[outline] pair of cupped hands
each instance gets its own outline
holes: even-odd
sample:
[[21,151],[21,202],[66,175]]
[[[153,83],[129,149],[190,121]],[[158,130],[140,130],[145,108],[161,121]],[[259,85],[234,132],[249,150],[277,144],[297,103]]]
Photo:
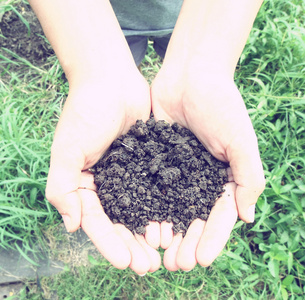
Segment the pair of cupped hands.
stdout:
[[[229,238],[238,216],[245,222],[254,222],[255,204],[264,187],[264,177],[257,144],[257,139],[242,98],[232,79],[218,73],[208,72],[199,66],[184,68],[164,64],[150,87],[137,68],[113,71],[101,76],[87,76],[70,84],[70,91],[57,126],[51,151],[51,161],[46,192],[47,199],[55,206],[63,218],[67,231],[74,232],[81,226],[100,252],[112,265],[119,269],[130,268],[140,275],[158,270],[161,264],[161,258],[157,248],[165,248],[163,264],[170,271],[182,270],[191,271],[198,262],[201,266],[209,266],[221,252]],[[173,235],[170,223],[151,222],[147,227],[145,236],[134,234],[121,224],[113,224],[105,214],[96,193],[92,174],[87,170],[94,165],[116,138],[125,133],[139,119],[146,121],[149,117],[152,110],[156,120],[165,120],[170,123],[176,122],[192,131],[213,156],[223,161],[228,162],[230,166],[228,170],[229,182],[224,186],[225,192],[216,202],[207,221],[198,219],[193,221],[184,237],[180,233]]]

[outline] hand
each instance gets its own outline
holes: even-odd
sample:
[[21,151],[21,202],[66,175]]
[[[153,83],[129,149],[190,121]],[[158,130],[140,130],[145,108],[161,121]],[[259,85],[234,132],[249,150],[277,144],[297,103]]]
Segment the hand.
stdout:
[[148,85],[136,68],[123,75],[125,71],[117,72],[115,76],[109,74],[108,78],[99,79],[95,78],[83,78],[80,84],[72,84],[66,103],[56,129],[51,154],[51,162],[46,191],[47,198],[57,209],[62,216],[67,230],[72,233],[81,226],[104,257],[116,267],[122,269],[129,267],[139,274],[157,270],[161,263],[159,253],[148,245],[142,237],[133,235],[125,226],[118,224],[114,226],[106,215],[94,190],[93,175],[86,170],[94,165],[111,144],[115,138],[127,132],[137,119],[148,120],[151,110],[149,89]]
[[238,214],[241,219],[246,222],[254,222],[254,216],[255,204],[265,185],[262,166],[259,154],[256,136],[242,98],[232,79],[218,72],[208,72],[206,68],[197,64],[195,60],[190,60],[187,64],[165,58],[164,64],[152,85],[151,92],[153,111],[156,119],[164,119],[171,123],[176,122],[192,131],[213,156],[230,164],[229,175],[231,182],[225,185],[226,191],[216,203],[207,222],[196,220],[191,224],[184,239],[178,234],[172,239],[167,227],[163,233],[161,228],[161,236],[168,236],[170,242],[162,244],[170,244],[164,255],[164,265],[170,270],[176,270],[180,268],[184,270],[191,270],[197,262],[203,266],[209,266],[222,250],[230,235]]

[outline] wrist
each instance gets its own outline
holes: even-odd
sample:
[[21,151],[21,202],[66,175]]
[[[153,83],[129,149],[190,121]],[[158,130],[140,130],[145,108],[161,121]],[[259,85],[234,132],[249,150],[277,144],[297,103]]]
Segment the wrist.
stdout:
[[210,60],[204,57],[199,56],[190,52],[188,56],[184,56],[184,60],[182,61],[178,59],[178,55],[171,57],[169,54],[165,59],[163,65],[159,73],[162,76],[163,80],[177,84],[179,82],[179,86],[182,85],[196,84],[198,86],[210,87],[211,86],[218,86],[234,84],[234,76],[235,68],[231,68],[228,64]]
[[106,88],[107,89],[116,84],[113,91],[116,91],[120,85],[124,85],[124,82],[134,80],[136,81],[139,77],[143,77],[134,63],[127,60],[120,63],[114,60],[112,64],[100,64],[81,66],[72,67],[66,70],[66,76],[69,82],[70,88],[87,85],[99,87],[100,91]]
[[230,79],[233,79],[237,63],[237,62],[230,57],[224,53],[220,51],[214,51],[208,48],[204,49],[199,42],[187,43],[181,43],[180,37],[179,37],[175,39],[172,38],[167,51],[163,64],[164,67],[174,69],[176,73],[180,71],[180,69],[182,73],[191,73],[188,75],[197,74],[203,76],[206,74],[211,77],[211,76]]
[[223,0],[206,1],[194,0],[185,0],[184,2],[167,50],[165,60],[170,61],[172,58],[175,63],[183,65],[197,65],[208,74],[226,74],[232,78],[237,64],[253,24],[256,15],[263,0],[255,1],[248,1],[238,0],[231,2]]

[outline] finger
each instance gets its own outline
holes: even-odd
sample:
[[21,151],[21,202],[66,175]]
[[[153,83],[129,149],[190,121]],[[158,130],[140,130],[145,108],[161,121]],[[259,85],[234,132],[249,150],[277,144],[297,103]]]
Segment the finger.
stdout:
[[71,233],[76,231],[80,227],[81,223],[81,200],[77,191],[70,193],[61,197],[59,197],[54,200],[50,200],[50,203],[55,206],[61,215],[67,232]]
[[237,147],[230,149],[229,159],[233,177],[237,185],[236,196],[236,200],[239,217],[245,222],[253,222],[255,217],[255,205],[260,195],[263,191],[265,187],[265,179],[261,160],[260,158],[255,134],[253,133],[252,139],[250,134],[248,139],[236,142]]
[[233,175],[232,170],[229,166],[229,168],[227,168],[228,182],[234,182],[234,178]]
[[65,149],[65,152],[58,144],[58,147],[54,141],[52,148],[51,161],[46,189],[46,197],[52,205],[54,205],[59,212],[63,217],[66,228],[68,232],[73,232],[79,228],[81,220],[81,203],[77,189],[79,185],[81,173],[81,166],[83,163],[83,155],[76,149],[70,151],[70,149]]
[[160,247],[160,222],[150,221],[148,226],[146,226],[146,230],[145,237],[147,244],[151,246],[152,248],[156,249]]
[[[57,208],[62,216],[67,232],[73,232],[78,229],[80,225],[81,207],[79,195],[77,190],[73,192],[65,195],[56,201],[51,201]],[[94,183],[93,174],[89,172],[85,171],[86,172],[81,172],[79,186],[84,189],[95,190],[97,189]]]
[[102,255],[114,266],[119,269],[125,269],[131,264],[131,255],[129,250],[122,238],[117,233],[112,223],[104,212],[99,200],[95,192],[88,190],[80,190],[78,192],[82,201],[82,217],[81,226],[91,240]]
[[[145,251],[141,246],[136,240],[134,236],[126,227],[121,224],[115,224],[114,227],[117,234],[121,237],[128,249],[131,255],[131,262],[129,267],[138,274],[145,274],[150,268],[150,262],[148,257]],[[96,188],[94,181],[93,174],[87,171],[81,172],[80,186],[84,189],[88,189],[95,190]]]
[[216,258],[220,253],[224,247],[230,236],[232,230],[237,219],[237,210],[236,206],[235,197],[236,183],[229,183],[225,185],[225,191],[221,197],[217,200],[215,205],[212,209],[199,242],[196,252],[197,261],[200,265],[205,266],[209,266]]
[[149,245],[147,243],[143,235],[141,235],[135,234],[135,238],[146,252],[147,255],[150,261],[150,267],[148,271],[150,272],[154,272],[160,268],[161,263],[161,259],[160,255],[157,250],[152,247]]
[[46,189],[46,197],[51,204],[56,207],[56,208],[62,216],[66,228],[68,232],[73,232],[77,230],[80,226],[81,218],[81,202],[77,189],[79,184],[80,178],[80,171],[72,166],[66,166],[60,158],[61,157],[55,158],[55,155],[53,155],[49,171]]
[[170,271],[176,271],[180,268],[179,267],[177,263],[177,254],[182,241],[182,233],[177,233],[173,238],[173,240],[170,246],[165,250],[164,254],[163,261],[165,268],[169,270]]
[[96,191],[96,185],[94,183],[94,176],[91,172],[87,171],[82,171],[81,174],[80,178],[79,187],[77,188],[87,189]]
[[173,226],[172,222],[170,223],[163,221],[160,226],[161,226],[161,236],[160,245],[163,249],[167,249],[171,244],[173,240],[173,233],[172,226]]
[[131,261],[129,267],[135,272],[140,275],[146,274],[150,269],[151,267],[151,263],[149,255],[147,253],[136,239],[134,235],[125,226],[121,224],[115,224],[114,226],[116,231],[121,237],[125,244],[128,248],[131,255]]
[[189,271],[193,269],[196,265],[197,263],[196,254],[196,250],[205,227],[206,221],[204,221],[200,219],[197,219],[193,221],[189,227],[185,236],[183,239],[178,251],[177,258],[177,264],[181,269],[185,271]]

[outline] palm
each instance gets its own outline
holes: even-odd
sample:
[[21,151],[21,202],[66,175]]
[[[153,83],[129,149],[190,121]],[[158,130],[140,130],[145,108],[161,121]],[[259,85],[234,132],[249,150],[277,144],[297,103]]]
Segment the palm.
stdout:
[[[204,78],[194,80],[194,78],[184,78],[175,82],[170,82],[170,87],[165,88],[163,79],[157,76],[152,88],[152,105],[154,109],[154,114],[157,119],[166,119],[171,122],[178,122],[183,126],[189,128],[200,140],[214,156],[223,161],[230,162],[229,151],[233,141],[250,132],[254,133],[241,96],[233,82],[222,83],[204,82]],[[181,86],[180,81],[183,82]]]
[[[236,221],[238,211],[239,215],[243,220],[247,220],[247,206],[255,202],[261,190],[256,187],[255,178],[262,175],[260,160],[258,153],[255,133],[240,94],[234,84],[233,80],[222,80],[217,77],[214,81],[212,76],[206,74],[198,69],[191,72],[175,73],[169,73],[165,67],[156,77],[151,90],[153,111],[156,119],[164,119],[172,123],[177,122],[183,126],[189,128],[215,157],[230,164],[230,183],[225,186],[226,191],[216,204],[207,222],[196,220],[190,227],[185,238],[175,237],[171,245],[165,253],[164,263],[171,271],[180,267],[185,270],[192,269],[197,262],[205,266],[210,264],[217,256],[224,246]],[[215,237],[215,231],[220,234]],[[245,168],[249,166],[249,172]]]

